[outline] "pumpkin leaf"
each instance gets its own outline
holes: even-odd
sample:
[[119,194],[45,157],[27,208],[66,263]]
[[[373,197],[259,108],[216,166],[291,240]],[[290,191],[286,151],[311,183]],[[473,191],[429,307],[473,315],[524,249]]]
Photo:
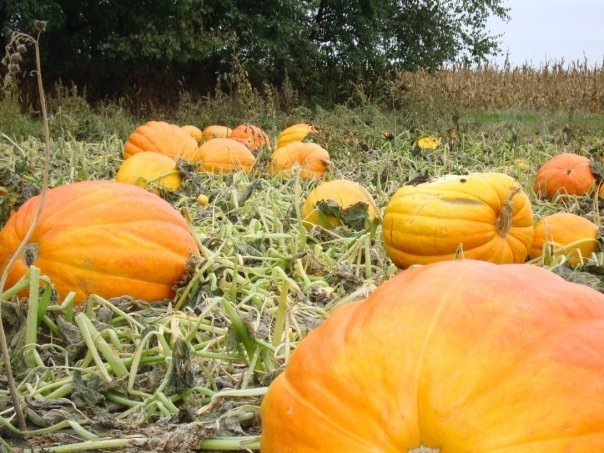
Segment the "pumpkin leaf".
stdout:
[[73,388],[70,399],[77,408],[81,410],[88,409],[94,409],[100,404],[104,402],[105,398],[98,387],[99,382],[97,380],[91,379],[84,381],[80,370],[75,370],[73,374]]
[[356,231],[359,231],[365,228],[368,222],[369,217],[368,208],[368,204],[360,201],[344,209],[334,200],[329,199],[327,200],[321,200],[316,203],[315,207],[321,214],[336,217],[344,225]]

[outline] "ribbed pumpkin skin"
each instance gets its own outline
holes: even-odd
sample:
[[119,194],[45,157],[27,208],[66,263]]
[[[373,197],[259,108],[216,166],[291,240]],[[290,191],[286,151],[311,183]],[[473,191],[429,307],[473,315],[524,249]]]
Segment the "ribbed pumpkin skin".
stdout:
[[[155,152],[141,152],[133,155],[124,161],[120,167],[116,175],[116,181],[133,184],[146,188],[148,182],[151,181],[156,184],[172,190],[178,190],[181,185],[181,176],[175,161],[169,157]],[[156,193],[159,191],[152,189]]]
[[585,195],[594,189],[596,181],[594,175],[592,174],[590,160],[586,157],[571,153],[563,153],[554,157],[541,166],[536,175],[534,183],[534,190],[537,196],[552,199],[558,194],[579,195]]
[[407,270],[381,285],[367,300],[344,305],[304,339],[291,356],[286,369],[270,386],[261,406],[263,430],[261,441],[262,453],[320,453],[324,452],[401,453],[421,445],[439,449],[443,453],[472,452],[512,453],[547,452],[604,452],[604,295],[586,286],[570,283],[544,269],[525,264],[499,265],[470,260],[445,262]]
[[[461,243],[464,257],[488,261],[499,264],[525,262],[533,235],[533,217],[530,201],[517,182],[509,176],[501,173],[475,173],[467,176],[448,175],[434,181],[414,186],[404,186],[393,195],[385,210],[383,225],[384,244],[388,255],[399,268],[406,268],[414,264],[424,264],[453,259]],[[506,212],[511,212],[509,230],[500,229]]]
[[[543,249],[545,242],[551,242],[555,244],[554,249],[554,255],[568,255],[570,264],[575,265],[580,263],[579,251],[584,259],[589,258],[592,253],[598,251],[598,241],[599,229],[597,225],[585,218],[571,213],[565,213],[561,212],[546,216],[540,220],[534,229],[533,240],[529,254],[532,260],[542,255]],[[571,249],[564,249],[565,244],[566,245],[581,240],[585,241]]]
[[186,125],[181,127],[182,130],[186,132],[198,143],[202,140],[203,133],[198,127],[191,125]]
[[341,225],[341,221],[334,216],[323,215],[314,207],[318,202],[324,200],[333,200],[340,206],[345,209],[358,202],[362,202],[368,205],[368,219],[371,220],[377,216],[378,210],[375,201],[369,192],[361,185],[353,181],[341,179],[324,182],[313,189],[306,198],[302,206],[301,215],[304,225],[308,228],[312,228],[315,224],[326,228],[330,228]]
[[314,143],[292,142],[288,144],[278,148],[272,154],[270,167],[272,174],[288,177],[292,175],[296,167],[300,167],[300,174],[301,178],[306,180],[316,178],[321,178],[329,168],[330,163],[330,157],[328,151],[319,145]]
[[174,159],[180,157],[183,153],[192,152],[197,148],[197,143],[195,139],[190,136],[188,132],[175,125],[159,121],[150,121],[138,127],[129,137],[125,145],[123,156],[125,160],[132,155],[144,151],[150,151],[163,154]]
[[[62,298],[71,290],[76,292],[76,303],[82,303],[88,295],[95,293],[105,298],[126,295],[148,301],[174,297],[172,285],[183,276],[189,254],[198,254],[195,242],[183,217],[169,204],[157,196],[135,185],[111,181],[87,181],[61,186],[48,191],[42,215],[30,241],[38,246],[37,259],[32,263],[41,269],[41,273],[49,276]],[[0,273],[4,269],[32,221],[39,203],[39,196],[27,200],[10,218],[0,233]],[[10,272],[7,287],[12,285],[28,270],[25,261],[20,257]]]
[[204,143],[194,152],[182,156],[183,159],[197,163],[200,171],[219,173],[226,173],[234,171],[240,171],[249,172],[255,161],[255,158],[251,151],[242,144],[229,138],[215,138]]
[[228,136],[228,138],[235,140],[241,143],[253,152],[254,152],[263,147],[270,148],[270,140],[267,134],[262,129],[257,126],[246,124],[241,124],[234,128]]
[[283,130],[279,135],[277,141],[277,148],[284,146],[292,142],[301,142],[307,135],[317,133],[317,129],[313,126],[305,123],[298,123],[300,124],[295,124]]
[[226,138],[232,133],[232,129],[231,129],[226,126],[218,125],[210,125],[205,128],[202,132],[202,138],[201,142],[204,142],[214,138]]

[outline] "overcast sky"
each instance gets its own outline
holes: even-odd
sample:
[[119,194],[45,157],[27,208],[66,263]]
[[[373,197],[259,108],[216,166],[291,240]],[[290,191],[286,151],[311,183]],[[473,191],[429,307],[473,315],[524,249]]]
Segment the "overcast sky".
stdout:
[[[506,23],[499,20],[491,20],[488,27],[492,33],[503,33],[501,40],[501,48],[503,52],[509,51],[509,58],[512,65],[521,65],[526,62],[538,67],[544,60],[553,60],[560,61],[563,57],[566,62],[587,58],[589,64],[601,66],[604,58],[604,0],[504,0],[504,5],[510,9],[511,20]],[[500,65],[503,61],[502,57],[495,60]]]

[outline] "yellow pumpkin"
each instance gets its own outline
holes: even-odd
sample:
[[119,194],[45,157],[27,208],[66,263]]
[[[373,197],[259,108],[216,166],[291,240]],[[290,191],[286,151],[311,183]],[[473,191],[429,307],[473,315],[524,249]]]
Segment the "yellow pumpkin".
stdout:
[[449,175],[424,184],[404,186],[394,194],[385,210],[383,225],[384,245],[389,256],[398,267],[405,268],[415,264],[424,264],[461,257],[484,260],[496,263],[523,263],[527,257],[533,234],[533,216],[530,201],[516,180],[503,173],[476,173],[465,176]]
[[159,193],[155,185],[161,186],[170,190],[178,190],[181,185],[181,175],[175,161],[169,157],[155,152],[140,152],[131,156],[122,163],[116,175],[116,181],[134,184],[144,188],[150,189],[155,193]]
[[182,130],[186,132],[198,143],[202,140],[202,134],[203,134],[201,130],[195,126],[190,125],[186,125],[181,127]]
[[367,208],[367,220],[370,221],[378,215],[378,209],[372,196],[364,187],[357,183],[349,180],[341,179],[321,183],[310,192],[304,201],[301,212],[303,223],[307,228],[311,228],[316,225],[326,228],[331,228],[336,226],[343,225],[341,219],[335,216],[322,213],[317,207],[317,202],[331,200],[337,204],[343,211],[358,203],[363,203]]
[[284,146],[292,142],[301,142],[307,135],[317,133],[316,127],[308,124],[303,123],[299,123],[291,126],[283,130],[279,135],[277,141],[277,148]]
[[210,125],[205,128],[202,132],[202,138],[201,142],[204,142],[214,138],[226,138],[230,135],[232,131],[229,127],[220,125]]

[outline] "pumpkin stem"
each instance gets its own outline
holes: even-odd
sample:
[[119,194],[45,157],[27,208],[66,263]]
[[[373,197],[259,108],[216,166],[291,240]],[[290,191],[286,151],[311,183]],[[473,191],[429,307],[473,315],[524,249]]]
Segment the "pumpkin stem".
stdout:
[[503,204],[500,214],[496,220],[496,229],[499,235],[504,239],[512,226],[512,219],[514,211],[513,202],[513,197],[521,191],[521,187],[515,187],[511,193],[506,199]]

